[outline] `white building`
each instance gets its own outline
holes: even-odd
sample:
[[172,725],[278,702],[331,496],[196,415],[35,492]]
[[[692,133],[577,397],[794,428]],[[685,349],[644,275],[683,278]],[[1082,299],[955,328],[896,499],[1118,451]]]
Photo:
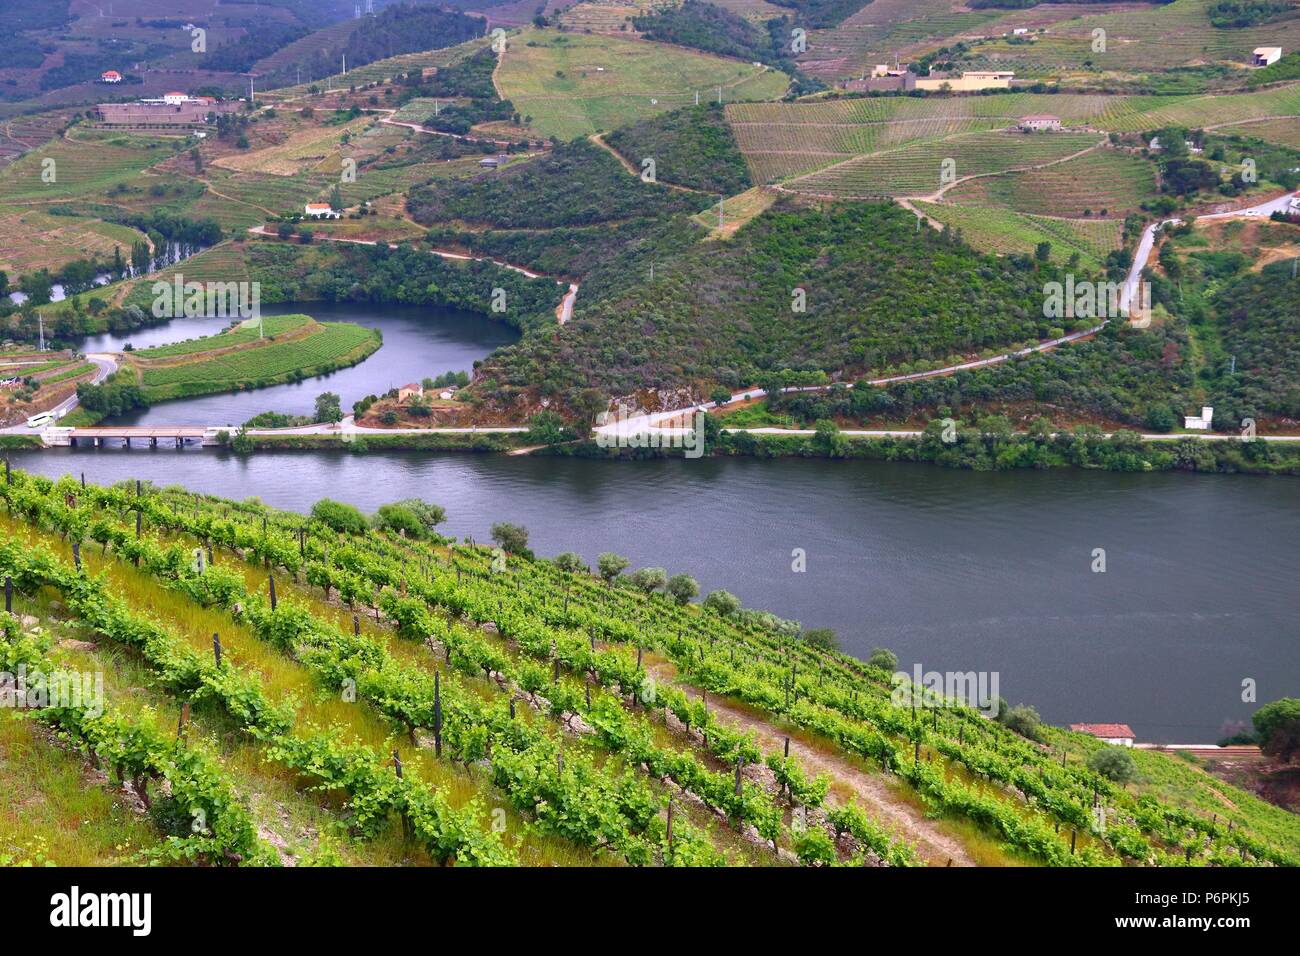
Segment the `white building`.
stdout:
[[1276,62],[1281,58],[1282,52],[1281,47],[1261,47],[1253,50],[1252,57],[1252,65],[1258,67],[1266,67]]
[[170,105],[182,105],[190,102],[190,98],[187,94],[180,92],[170,92],[163,95],[163,103]]
[[307,203],[304,208],[305,215],[311,218],[315,218],[336,219],[341,218],[341,213],[333,209],[329,203]]
[[1011,34],[1018,36],[1025,35],[1029,32],[1027,28],[1014,28]]
[[1185,416],[1185,424],[1185,429],[1208,430],[1211,426],[1214,411],[1212,406],[1203,406],[1200,411],[1200,416]]
[[1021,118],[1019,123],[1020,129],[1031,130],[1059,130],[1063,127],[1060,118],[1050,114],[1029,114]]
[[1088,734],[1109,744],[1118,746],[1133,747],[1135,740],[1135,735],[1133,731],[1127,724],[1115,723],[1081,723],[1070,725],[1070,730]]

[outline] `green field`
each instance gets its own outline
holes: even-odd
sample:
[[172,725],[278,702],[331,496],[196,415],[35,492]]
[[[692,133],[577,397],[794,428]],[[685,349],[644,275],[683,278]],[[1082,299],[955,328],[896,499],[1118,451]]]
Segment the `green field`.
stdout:
[[81,130],[74,137],[56,140],[26,154],[15,162],[0,169],[0,203],[18,200],[43,200],[54,201],[97,194],[135,177],[142,171],[174,152],[171,142],[155,137],[103,133]]
[[941,171],[946,160],[953,159],[956,179],[1051,163],[1090,148],[1101,141],[1096,134],[1082,133],[1031,134],[1004,131],[963,134],[866,155],[790,181],[786,186],[793,191],[839,198],[922,195],[933,193],[941,187]]
[[1022,214],[1010,210],[914,201],[915,207],[936,221],[960,230],[965,241],[981,250],[1003,254],[1010,253],[1032,254],[1040,242],[1048,242],[1052,245],[1051,259],[1063,263],[1077,252],[1083,266],[1098,269],[1108,252],[1119,248],[1122,234],[1122,220],[1066,219]]
[[1136,155],[1103,148],[1049,168],[977,179],[958,185],[945,193],[945,201],[964,205],[995,206],[1038,215],[1077,218],[1104,212],[1110,217],[1122,217],[1156,195],[1155,166]]
[[538,134],[566,140],[626,125],[658,113],[695,103],[697,92],[702,102],[717,99],[720,86],[723,102],[775,99],[784,93],[789,79],[782,73],[710,55],[633,39],[560,33],[552,30],[531,30],[511,39],[495,77],[501,96],[512,101],[520,115],[532,119],[525,124]]
[[[283,342],[273,342],[201,360],[163,367],[142,367],[140,376],[147,398],[154,401],[266,386],[313,376],[358,362],[380,346],[379,332],[349,323],[321,323],[310,334]],[[311,321],[304,316],[281,316],[281,320],[294,319]]]
[[272,339],[285,333],[302,328],[313,321],[305,315],[278,315],[264,317],[259,321],[248,319],[215,336],[206,336],[133,352],[132,358],[142,360],[165,359],[251,343],[263,338]]

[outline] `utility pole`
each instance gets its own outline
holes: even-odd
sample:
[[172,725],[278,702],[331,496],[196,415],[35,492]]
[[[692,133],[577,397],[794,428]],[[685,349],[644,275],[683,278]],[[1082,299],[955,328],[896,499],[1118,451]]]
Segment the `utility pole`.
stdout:
[[1235,374],[1235,354],[1231,356],[1230,363],[1230,374]]
[[724,226],[724,197],[720,195],[718,206],[718,225],[720,229]]
[[695,91],[695,105],[698,106],[699,104],[699,90]]
[[37,312],[38,318],[39,340],[38,351],[43,352],[45,348],[43,332],[43,316]]
[[249,80],[250,94],[250,105],[255,106],[254,80],[251,74]]
[[342,56],[342,74],[345,76],[347,72],[346,63],[346,55],[345,52]]

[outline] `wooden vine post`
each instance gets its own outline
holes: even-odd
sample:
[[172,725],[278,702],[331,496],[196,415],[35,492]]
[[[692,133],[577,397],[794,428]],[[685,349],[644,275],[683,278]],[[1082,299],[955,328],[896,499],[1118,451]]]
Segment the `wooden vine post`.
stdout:
[[435,685],[433,725],[435,744],[435,755],[440,758],[442,754],[442,709],[440,695],[440,672],[435,669]]
[[268,575],[269,583],[269,593],[271,609],[274,612],[277,606],[277,597],[274,576],[273,575]]
[[213,646],[215,663],[218,667],[221,665],[222,653],[222,647],[218,633],[213,633]]

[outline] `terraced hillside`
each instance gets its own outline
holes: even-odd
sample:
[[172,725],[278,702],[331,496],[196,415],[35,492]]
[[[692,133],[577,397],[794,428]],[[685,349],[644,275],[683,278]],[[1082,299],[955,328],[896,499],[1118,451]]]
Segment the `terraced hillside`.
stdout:
[[1100,271],[1106,256],[1121,246],[1123,222],[1118,219],[1073,219],[1026,214],[1003,208],[991,208],[980,205],[955,205],[951,202],[935,203],[916,201],[914,206],[934,221],[961,231],[962,238],[976,248],[1001,253],[1033,254],[1042,241],[1050,244],[1052,261],[1064,263],[1077,253],[1085,269]]
[[1156,194],[1155,170],[1149,162],[1127,153],[1110,149],[1101,149],[1047,168],[970,180],[945,192],[944,198],[948,202],[971,206],[995,206],[1036,215],[1081,218],[1087,215],[1099,214],[1122,218]]
[[[13,578],[17,600],[0,633],[6,663],[103,670],[106,710],[71,701],[33,711],[5,711],[0,743],[24,753],[41,746],[41,726],[61,731],[61,758],[27,788],[53,787],[50,814],[30,816],[26,852],[62,864],[76,859],[209,865],[370,864],[894,865],[1034,862],[1052,865],[1295,864],[1296,819],[1165,754],[1136,752],[1143,782],[1132,789],[1112,784],[1086,767],[1098,740],[1047,728],[1034,742],[964,706],[945,706],[917,688],[912,707],[891,702],[891,674],[796,639],[771,615],[708,609],[543,561],[431,536],[336,530],[340,511],[321,507],[315,519],[168,489],[57,482],[14,471],[0,488],[6,503],[0,572]],[[72,760],[104,797],[83,799],[91,832],[82,851],[43,829],[67,816]],[[103,829],[133,815],[129,844],[107,849]]]
[[941,139],[868,154],[789,181],[784,187],[795,192],[844,198],[863,198],[885,196],[930,195],[945,185],[972,177],[1053,164],[1098,146],[1101,141],[1094,133],[1066,133],[1051,135],[1028,135],[1018,132],[998,131],[994,132],[958,134]]

